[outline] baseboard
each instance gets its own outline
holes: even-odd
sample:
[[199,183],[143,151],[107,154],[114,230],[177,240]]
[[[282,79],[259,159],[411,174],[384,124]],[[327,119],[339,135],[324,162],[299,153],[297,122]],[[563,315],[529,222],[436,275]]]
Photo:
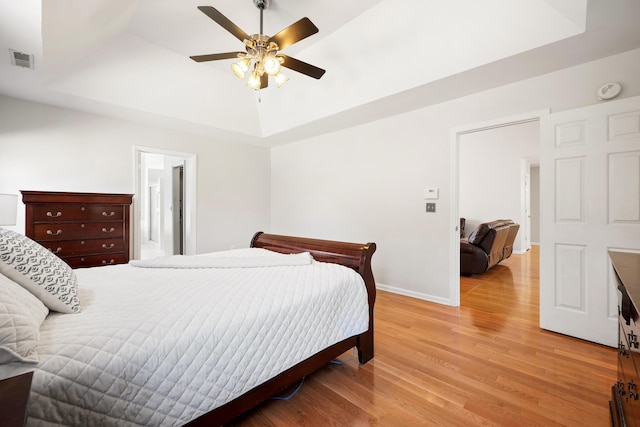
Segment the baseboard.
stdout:
[[387,285],[379,283],[376,283],[376,288],[385,291],[392,293],[410,297],[449,306],[451,305],[450,299],[448,299],[414,291],[410,291],[405,289]]

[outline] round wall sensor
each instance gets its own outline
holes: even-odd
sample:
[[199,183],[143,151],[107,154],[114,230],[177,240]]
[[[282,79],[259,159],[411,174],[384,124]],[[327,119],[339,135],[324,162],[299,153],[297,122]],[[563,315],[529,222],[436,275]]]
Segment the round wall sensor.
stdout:
[[599,100],[607,100],[612,99],[619,95],[621,91],[621,85],[616,82],[612,82],[602,85],[597,91],[597,96]]

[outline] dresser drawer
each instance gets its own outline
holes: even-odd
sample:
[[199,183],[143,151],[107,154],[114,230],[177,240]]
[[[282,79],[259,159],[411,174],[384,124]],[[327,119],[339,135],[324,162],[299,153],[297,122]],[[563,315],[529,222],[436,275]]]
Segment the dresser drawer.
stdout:
[[33,222],[49,222],[53,221],[57,222],[76,221],[103,221],[107,220],[122,221],[124,216],[124,210],[123,206],[80,205],[66,204],[49,204],[45,205],[33,205]]
[[92,255],[83,256],[63,257],[62,259],[73,268],[79,268],[101,266],[120,264],[127,263],[129,258],[123,253],[112,253],[114,254]]
[[639,413],[640,407],[640,402],[638,399],[638,388],[640,385],[636,381],[636,376],[629,376],[625,371],[624,358],[618,358],[618,383],[616,386],[619,398],[618,402],[622,408],[622,417],[623,421],[622,425],[629,426],[635,426],[635,420]]
[[124,240],[121,238],[116,238],[112,239],[73,240],[53,241],[40,243],[53,253],[61,257],[77,255],[92,254],[99,254],[120,252],[124,252]]
[[619,324],[619,354],[618,356],[620,365],[624,373],[624,377],[629,378],[633,378],[637,377],[636,358],[637,360],[637,349],[634,349],[635,353],[629,346],[629,344],[625,335],[625,329],[621,321]]
[[51,241],[77,239],[98,239],[122,237],[124,231],[122,222],[102,222],[88,223],[60,223],[36,224],[33,226],[34,232],[34,240],[41,241]]
[[620,321],[620,325],[619,334],[620,346],[624,346],[629,358],[633,360],[633,371],[630,370],[631,366],[625,370],[625,374],[630,375],[634,377],[638,377],[638,367],[640,367],[640,344],[639,342],[640,338],[637,333],[639,332],[635,322],[632,317],[628,323],[621,316]]

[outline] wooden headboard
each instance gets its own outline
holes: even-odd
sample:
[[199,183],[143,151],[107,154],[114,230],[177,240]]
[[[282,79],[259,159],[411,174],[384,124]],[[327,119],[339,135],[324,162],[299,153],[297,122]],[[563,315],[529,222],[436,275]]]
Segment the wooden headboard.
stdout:
[[327,262],[340,264],[352,268],[362,275],[367,280],[365,276],[367,269],[371,273],[371,258],[376,249],[376,243],[370,243],[363,244],[298,237],[269,234],[258,232],[253,237],[251,243],[251,247],[255,247],[262,248],[282,253],[291,253],[310,252],[314,259],[321,262]]

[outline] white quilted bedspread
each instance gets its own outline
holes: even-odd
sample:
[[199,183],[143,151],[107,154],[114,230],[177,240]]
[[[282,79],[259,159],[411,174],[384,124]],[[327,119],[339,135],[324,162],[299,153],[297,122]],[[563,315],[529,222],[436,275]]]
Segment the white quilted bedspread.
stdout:
[[[166,426],[181,425],[234,398],[331,344],[368,330],[368,310],[366,290],[359,275],[346,267],[313,261],[310,265],[260,268],[190,269],[141,268],[125,265],[76,270],[79,282],[82,312],[78,314],[50,314],[41,327],[38,364],[14,363],[0,366],[0,378],[35,369],[28,418],[28,425],[50,425],[57,424],[85,426],[137,425]],[[244,256],[256,250],[245,249],[232,252]]]

